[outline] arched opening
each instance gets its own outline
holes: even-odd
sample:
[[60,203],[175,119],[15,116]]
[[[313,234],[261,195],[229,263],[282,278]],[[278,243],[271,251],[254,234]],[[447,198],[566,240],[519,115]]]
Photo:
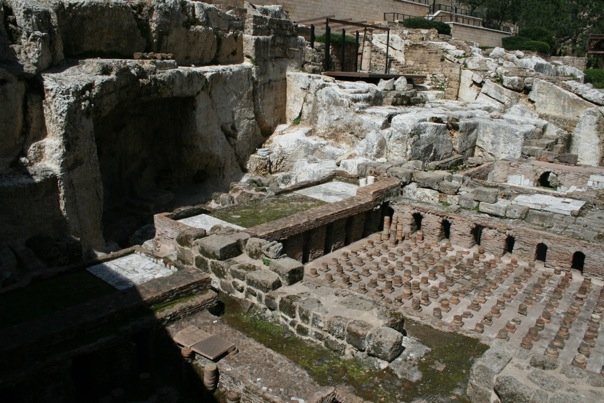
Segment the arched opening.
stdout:
[[578,251],[573,254],[571,268],[574,269],[581,271],[581,273],[583,272],[585,259],[585,254],[582,252]]
[[538,182],[539,186],[549,188],[553,188],[553,189],[557,188],[558,182],[556,174],[551,172],[552,171],[547,171],[542,173],[538,179]]
[[449,221],[445,219],[441,223],[441,234],[442,238],[440,239],[450,239],[450,235],[451,225],[450,221]]
[[535,260],[536,260],[544,262],[546,261],[547,253],[548,248],[546,244],[542,243],[539,243],[536,248]]
[[505,249],[504,253],[513,253],[513,251],[515,243],[515,239],[513,236],[509,235],[506,238],[505,245]]
[[415,231],[417,231],[421,230],[422,226],[422,222],[423,218],[422,214],[418,213],[413,213],[414,227]]
[[484,227],[480,225],[476,225],[472,230],[471,232],[475,243],[477,245],[481,245],[482,232],[483,232]]

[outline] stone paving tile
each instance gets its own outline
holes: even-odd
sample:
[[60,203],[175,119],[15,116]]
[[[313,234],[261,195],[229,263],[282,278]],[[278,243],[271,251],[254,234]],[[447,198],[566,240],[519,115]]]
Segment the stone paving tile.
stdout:
[[359,186],[345,182],[333,181],[299,190],[294,193],[317,199],[330,203],[341,201],[355,196]]
[[524,262],[509,254],[501,257],[488,254],[479,246],[467,249],[452,245],[446,239],[437,244],[424,242],[420,231],[401,242],[380,239],[385,235],[376,234],[309,263],[305,268],[305,280],[361,292],[411,317],[445,330],[453,330],[478,338],[487,343],[499,339],[532,352],[556,358],[562,362],[579,366],[598,373],[602,371],[604,363],[604,331],[601,316],[604,311],[604,281],[584,276],[578,271],[544,267],[542,262]]
[[209,232],[214,226],[219,225],[226,227],[232,228],[237,230],[241,230],[246,229],[238,225],[234,224],[228,222],[206,214],[202,214],[178,220],[178,222],[189,226],[195,228],[203,229]]
[[175,273],[177,269],[167,267],[158,260],[146,255],[135,253],[86,268],[87,271],[111,285],[118,290],[122,290],[133,286],[142,284],[156,278],[165,277],[169,276]]

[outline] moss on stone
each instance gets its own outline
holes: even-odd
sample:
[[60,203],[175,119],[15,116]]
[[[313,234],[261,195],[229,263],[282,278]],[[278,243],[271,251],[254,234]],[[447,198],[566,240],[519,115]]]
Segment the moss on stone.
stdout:
[[213,216],[233,224],[248,228],[269,222],[292,215],[299,212],[323,205],[325,202],[300,195],[292,194],[280,196],[272,197],[260,200],[255,200],[244,204],[217,210],[212,213]]

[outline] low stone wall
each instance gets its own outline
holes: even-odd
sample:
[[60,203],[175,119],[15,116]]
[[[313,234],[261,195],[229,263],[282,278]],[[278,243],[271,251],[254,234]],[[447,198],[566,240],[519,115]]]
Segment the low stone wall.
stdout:
[[511,33],[480,27],[453,22],[448,23],[451,27],[451,35],[455,39],[478,43],[477,44],[482,47],[502,47],[502,39],[511,35]]
[[288,256],[303,262],[307,262],[360,239],[379,230],[382,218],[381,205],[391,194],[398,192],[399,180],[388,178],[358,189],[357,196],[343,201],[322,206],[278,220],[251,228],[247,230],[250,235],[261,238],[283,242]]
[[179,262],[187,266],[193,266],[211,275],[213,286],[233,297],[251,302],[269,315],[275,321],[290,329],[300,337],[323,344],[334,351],[342,352],[350,349],[387,361],[393,361],[402,351],[403,320],[370,300],[352,292],[341,292],[336,296],[330,287],[325,288],[300,283],[304,275],[304,267],[299,261],[282,255],[282,244],[252,237],[242,231],[228,234],[215,234],[196,239],[179,236],[180,248],[187,249],[186,253],[179,253]]
[[[517,195],[538,193],[538,189],[517,188],[513,186],[487,187],[480,181],[471,181],[469,177],[442,171],[423,172],[416,171],[395,170],[391,172],[402,179],[404,199],[394,205],[395,211],[399,215],[399,222],[404,222],[404,233],[411,233],[420,229],[430,241],[439,241],[446,237],[444,227],[448,226],[446,232],[452,243],[468,248],[480,243],[488,252],[500,256],[509,252],[527,261],[542,260],[546,266],[570,269],[574,264],[586,274],[602,277],[604,272],[598,262],[604,257],[604,250],[600,241],[602,229],[596,225],[599,210],[582,208],[563,214],[517,204],[510,202]],[[593,234],[581,229],[587,221],[591,223]]]
[[480,403],[492,401],[513,402],[529,401],[542,402],[596,402],[601,400],[602,388],[604,384],[604,378],[599,374],[595,374],[567,364],[560,364],[543,356],[535,355],[526,356],[526,353],[515,351],[502,345],[496,344],[477,360],[471,370],[467,391],[468,396],[472,402]]

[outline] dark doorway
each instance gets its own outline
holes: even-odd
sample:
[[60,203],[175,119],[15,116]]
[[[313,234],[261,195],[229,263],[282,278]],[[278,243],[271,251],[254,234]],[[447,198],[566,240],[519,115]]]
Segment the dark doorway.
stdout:
[[513,251],[515,243],[515,238],[512,236],[508,235],[505,242],[505,249],[504,253],[513,253]]
[[417,231],[421,230],[423,217],[420,213],[413,213],[413,217],[415,229],[415,231]]
[[441,229],[442,239],[450,239],[451,224],[450,221],[446,220],[443,220],[441,224]]
[[539,178],[538,180],[539,186],[549,188],[557,188],[551,183],[551,179],[550,177],[553,173],[549,171],[545,171],[547,172],[542,173]]
[[583,273],[585,258],[585,254],[579,251],[578,251],[573,254],[573,255],[571,268],[574,269],[578,270],[582,273]]
[[546,244],[542,243],[539,243],[536,248],[536,252],[535,257],[536,260],[544,262],[546,261],[547,253],[548,248]]
[[475,244],[480,245],[481,245],[482,232],[483,232],[484,227],[480,225],[476,225],[472,230],[471,233],[472,233]]

